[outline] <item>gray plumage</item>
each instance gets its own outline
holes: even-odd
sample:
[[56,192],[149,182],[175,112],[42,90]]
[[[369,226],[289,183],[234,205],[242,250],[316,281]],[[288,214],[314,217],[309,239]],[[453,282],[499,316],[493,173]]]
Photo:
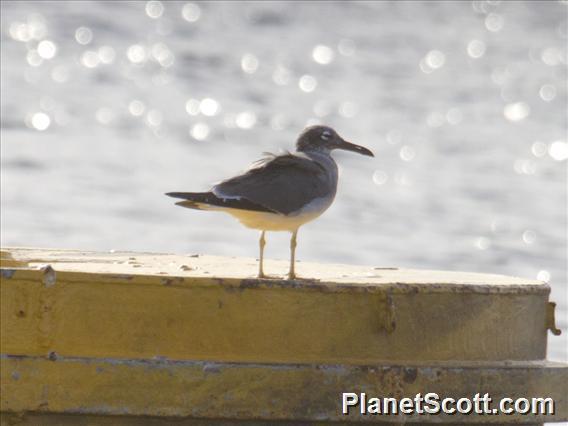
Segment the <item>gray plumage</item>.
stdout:
[[292,233],[290,245],[291,252],[289,278],[295,279],[295,259],[296,239],[299,227],[321,215],[332,203],[336,194],[338,175],[337,165],[330,154],[335,149],[342,149],[373,157],[372,152],[366,148],[345,141],[332,128],[325,126],[312,126],[305,129],[300,135],[296,143],[296,152],[279,155],[272,154],[255,163],[243,173],[214,185],[209,192],[171,192],[166,195],[183,200],[175,203],[184,207],[201,210],[220,210],[231,214],[247,227],[261,230],[259,267],[258,278],[266,277],[263,270],[263,257],[266,231],[288,231]]
[[322,164],[305,155],[291,153],[277,156],[273,155],[258,162],[243,174],[230,178],[219,183],[212,188],[212,192],[221,198],[245,199],[277,213],[287,215],[299,210],[315,199],[335,194],[337,182]]

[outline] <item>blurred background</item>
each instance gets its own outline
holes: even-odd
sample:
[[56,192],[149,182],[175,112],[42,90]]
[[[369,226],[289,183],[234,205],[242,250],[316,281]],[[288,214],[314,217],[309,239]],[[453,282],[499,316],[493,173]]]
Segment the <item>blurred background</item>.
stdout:
[[[307,124],[325,123],[334,127],[344,138],[374,150],[375,159],[337,151],[341,176],[336,203],[318,220],[303,227],[299,234],[299,260],[499,273],[550,281],[562,338],[550,336],[550,359],[567,360],[568,325],[567,280],[567,73],[568,1],[515,2],[490,0],[427,2],[86,2],[1,2],[1,245],[188,253],[256,257],[258,235],[225,215],[177,208],[163,192],[207,190],[211,184],[243,169],[265,151],[291,150],[298,134]],[[288,259],[288,233],[269,233],[266,256]]]

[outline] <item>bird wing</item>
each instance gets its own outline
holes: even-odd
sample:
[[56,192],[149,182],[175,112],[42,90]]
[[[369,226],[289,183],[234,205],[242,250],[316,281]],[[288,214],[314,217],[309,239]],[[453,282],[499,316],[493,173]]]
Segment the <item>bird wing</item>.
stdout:
[[245,199],[281,214],[289,214],[300,209],[307,204],[315,199],[329,195],[332,185],[328,174],[323,166],[307,157],[288,153],[280,156],[272,155],[257,162],[249,169],[241,175],[222,181],[212,188],[212,192],[219,197]]

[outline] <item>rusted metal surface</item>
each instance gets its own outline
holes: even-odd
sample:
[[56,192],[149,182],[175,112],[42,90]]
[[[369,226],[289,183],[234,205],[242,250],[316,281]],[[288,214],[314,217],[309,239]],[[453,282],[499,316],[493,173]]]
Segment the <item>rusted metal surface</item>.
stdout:
[[[50,268],[12,270],[2,286],[2,335],[0,339],[4,353],[42,356],[49,351],[71,356],[146,358],[161,356],[174,359],[251,362],[312,362],[362,364],[387,361],[455,360],[528,360],[543,359],[545,355],[548,288],[544,286],[516,294],[510,285],[503,286],[508,292],[480,292],[477,285],[454,287],[444,284],[413,284],[411,288],[397,289],[396,284],[364,285],[343,283],[337,286],[330,281],[287,284],[283,281],[267,282],[249,279],[119,274],[115,272],[68,272],[53,264]],[[98,336],[99,342],[93,346],[93,336]]]
[[[452,416],[369,418],[354,415],[347,420],[399,422],[492,423],[556,421],[567,417],[568,373],[565,365],[545,363],[547,329],[556,332],[549,302],[549,286],[539,281],[494,275],[339,265],[298,264],[298,272],[309,279],[287,281],[282,278],[255,280],[256,261],[248,259],[130,253],[100,253],[65,250],[3,249],[0,292],[1,296],[2,410],[14,416],[28,411],[41,414],[123,415],[236,420],[346,421],[339,413],[341,392],[362,392],[400,396],[420,392],[437,392],[445,396],[470,396],[471,392],[492,392],[492,397],[537,397],[554,395],[558,399],[556,418],[544,418],[510,416]],[[286,272],[287,262],[273,262],[269,270]]]
[[[556,401],[557,412],[555,416],[498,415],[492,416],[450,415],[406,415],[379,419],[388,423],[411,422],[523,423],[568,418],[568,403],[567,365],[542,362],[501,364],[479,363],[447,363],[365,366],[281,364],[250,364],[149,360],[123,360],[68,358],[49,359],[32,357],[3,357],[2,362],[3,403],[12,411],[29,411],[31,401],[36,411],[104,415],[121,413],[131,415],[206,418],[284,420],[377,421],[376,416],[362,416],[354,409],[347,417],[341,413],[341,392],[364,392],[368,395],[379,395],[399,398],[410,397],[427,389],[445,397],[471,396],[479,392],[487,392],[494,398],[548,396]],[[38,374],[43,380],[38,384]]]
[[549,302],[547,306],[547,329],[551,331],[552,333],[553,334],[557,336],[561,334],[561,330],[556,327],[555,311],[556,307],[556,303],[552,302]]

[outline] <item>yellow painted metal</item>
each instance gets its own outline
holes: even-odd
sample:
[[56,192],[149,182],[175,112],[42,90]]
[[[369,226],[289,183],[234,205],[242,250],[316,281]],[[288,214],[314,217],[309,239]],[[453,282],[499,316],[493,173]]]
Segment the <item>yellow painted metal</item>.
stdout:
[[[309,279],[284,281],[287,262],[268,261],[266,269],[283,272],[280,278],[255,280],[256,261],[249,259],[131,253],[100,253],[65,250],[3,249],[1,253],[2,269],[1,296],[2,412],[64,413],[281,420],[345,420],[338,413],[340,392],[367,389],[387,396],[438,390],[444,395],[466,396],[475,389],[503,396],[557,396],[557,416],[546,421],[568,418],[567,400],[568,371],[565,365],[545,364],[547,328],[554,328],[548,300],[550,288],[542,282],[495,275],[340,265],[298,264],[298,274]],[[488,419],[468,415],[460,422],[538,422],[544,419],[494,416]],[[455,415],[432,418],[404,418],[409,421],[457,423]]]
[[[425,390],[447,397],[473,396],[476,392],[489,393],[495,401],[503,397],[552,397],[556,403],[555,416],[498,415],[492,416],[450,415],[407,415],[406,422],[531,423],[568,418],[568,386],[565,380],[568,366],[542,362],[511,363],[507,365],[487,363],[462,363],[359,366],[298,364],[294,365],[280,365],[170,361],[165,360],[141,361],[94,360],[77,358],[49,360],[45,358],[2,358],[2,378],[4,398],[11,411],[28,411],[32,400],[36,411],[83,414],[121,414],[149,416],[283,420],[321,420],[336,421],[360,419],[370,421],[377,420],[374,416],[361,416],[355,408],[345,417],[341,412],[341,392],[365,392],[369,395],[386,395],[397,398],[410,397]],[[402,419],[394,417],[383,421],[399,423]]]
[[[76,252],[30,252],[22,250],[11,252],[20,261],[28,261],[29,269],[6,269],[2,294],[2,351],[16,355],[44,355],[51,351],[66,356],[150,359],[156,357],[174,359],[237,362],[302,362],[364,364],[387,361],[460,360],[537,360],[545,357],[548,286],[539,282],[488,275],[401,270],[380,270],[362,267],[328,266],[321,272],[317,265],[300,265],[305,275],[319,278],[311,281],[255,280],[244,274],[255,274],[254,262],[210,257],[185,258],[180,256],[99,254]],[[146,271],[128,264],[130,257],[145,266]],[[39,269],[49,263],[53,269]],[[178,269],[183,264],[191,270]]]

